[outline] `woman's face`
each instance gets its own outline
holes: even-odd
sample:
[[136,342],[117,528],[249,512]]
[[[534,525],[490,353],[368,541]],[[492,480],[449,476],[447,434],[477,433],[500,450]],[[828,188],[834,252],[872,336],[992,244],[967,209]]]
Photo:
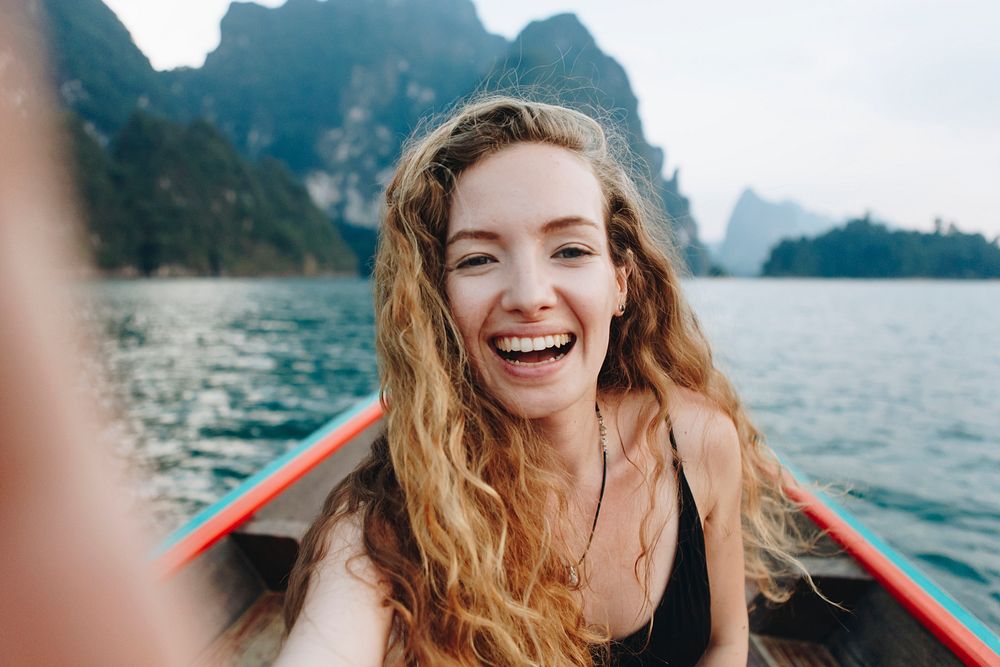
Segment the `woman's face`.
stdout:
[[603,197],[599,183],[586,162],[568,150],[546,144],[522,143],[502,149],[463,172],[457,181],[450,208],[445,259],[447,269],[446,290],[451,309],[479,378],[510,409],[533,419],[548,417],[583,401],[592,403],[596,394],[597,378],[608,349],[610,322],[625,297],[626,270],[613,266],[603,216]]

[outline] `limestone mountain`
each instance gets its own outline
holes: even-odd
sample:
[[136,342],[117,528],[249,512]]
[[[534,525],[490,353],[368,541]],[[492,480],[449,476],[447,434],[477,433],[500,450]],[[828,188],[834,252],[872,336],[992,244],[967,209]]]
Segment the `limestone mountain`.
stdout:
[[317,209],[298,180],[274,157],[253,164],[210,124],[202,121],[179,125],[158,115],[179,115],[177,96],[167,91],[163,74],[155,72],[115,14],[99,0],[42,0],[50,40],[52,68],[60,98],[67,109],[67,137],[91,250],[99,270],[119,274],[176,273],[206,275],[241,275],[352,272],[358,267],[356,258],[322,212]]
[[[554,93],[546,96],[622,123],[641,170],[650,173],[652,191],[673,219],[673,231],[694,274],[707,268],[707,256],[678,185],[676,169],[668,180],[663,178],[664,154],[645,139],[637,113],[637,101],[622,66],[598,48],[588,30],[570,13],[529,24],[513,42],[487,32],[479,20],[471,0],[291,0],[273,9],[246,2],[232,2],[221,24],[221,42],[201,67],[154,73],[114,15],[97,0],[42,0],[52,13],[62,99],[109,139],[137,105],[185,124],[201,119],[215,126],[250,160],[269,155],[284,162],[362,256],[362,266],[373,245],[381,192],[404,141],[421,119],[440,113],[477,91],[507,89],[515,82],[521,90],[540,85]],[[100,108],[100,99],[108,99],[109,108]],[[72,53],[63,53],[66,44],[74,45]],[[113,66],[106,59],[120,53]]]
[[486,33],[469,0],[366,0],[290,0],[279,8],[269,9],[250,3],[233,3],[221,23],[221,43],[200,69],[182,69],[166,74],[172,92],[179,96],[186,117],[204,117],[218,126],[248,155],[270,154],[285,161],[306,182],[313,197],[332,217],[353,225],[375,227],[378,215],[377,198],[403,141],[423,114],[444,108],[474,88],[483,73],[506,46],[504,38]]

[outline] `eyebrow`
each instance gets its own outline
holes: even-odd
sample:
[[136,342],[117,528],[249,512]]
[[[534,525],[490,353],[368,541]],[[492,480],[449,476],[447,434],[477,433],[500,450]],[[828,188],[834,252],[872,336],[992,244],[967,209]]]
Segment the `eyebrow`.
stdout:
[[[600,232],[602,227],[589,219],[581,216],[572,215],[558,218],[546,222],[541,229],[542,234],[549,234],[569,227],[582,225],[591,227]],[[463,229],[452,235],[446,242],[446,246],[458,241],[466,239],[475,240],[487,240],[494,241],[499,239],[499,235],[492,231],[473,229]]]

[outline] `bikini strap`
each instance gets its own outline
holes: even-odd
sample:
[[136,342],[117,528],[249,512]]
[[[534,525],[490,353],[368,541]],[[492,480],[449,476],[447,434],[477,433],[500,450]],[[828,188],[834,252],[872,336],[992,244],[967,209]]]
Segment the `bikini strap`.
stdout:
[[669,428],[669,440],[674,454],[673,459],[673,465],[676,471],[679,464],[679,459],[678,448],[674,433],[671,425]]

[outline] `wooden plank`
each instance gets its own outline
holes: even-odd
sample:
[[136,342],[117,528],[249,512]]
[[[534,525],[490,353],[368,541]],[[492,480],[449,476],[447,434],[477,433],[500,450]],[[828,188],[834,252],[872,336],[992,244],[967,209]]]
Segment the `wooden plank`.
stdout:
[[197,662],[198,667],[253,667],[272,664],[277,657],[283,641],[284,627],[282,616],[283,595],[279,593],[267,593],[245,612],[226,632],[221,635]]
[[793,640],[763,635],[752,634],[750,638],[750,652],[751,656],[747,667],[841,667],[827,648],[821,644],[797,640]]
[[905,665],[915,667],[956,667],[963,663],[947,647],[935,640],[934,636],[881,587],[872,585],[865,597],[858,601],[851,614],[843,618],[844,624],[828,638],[827,643],[835,657],[844,665]]

